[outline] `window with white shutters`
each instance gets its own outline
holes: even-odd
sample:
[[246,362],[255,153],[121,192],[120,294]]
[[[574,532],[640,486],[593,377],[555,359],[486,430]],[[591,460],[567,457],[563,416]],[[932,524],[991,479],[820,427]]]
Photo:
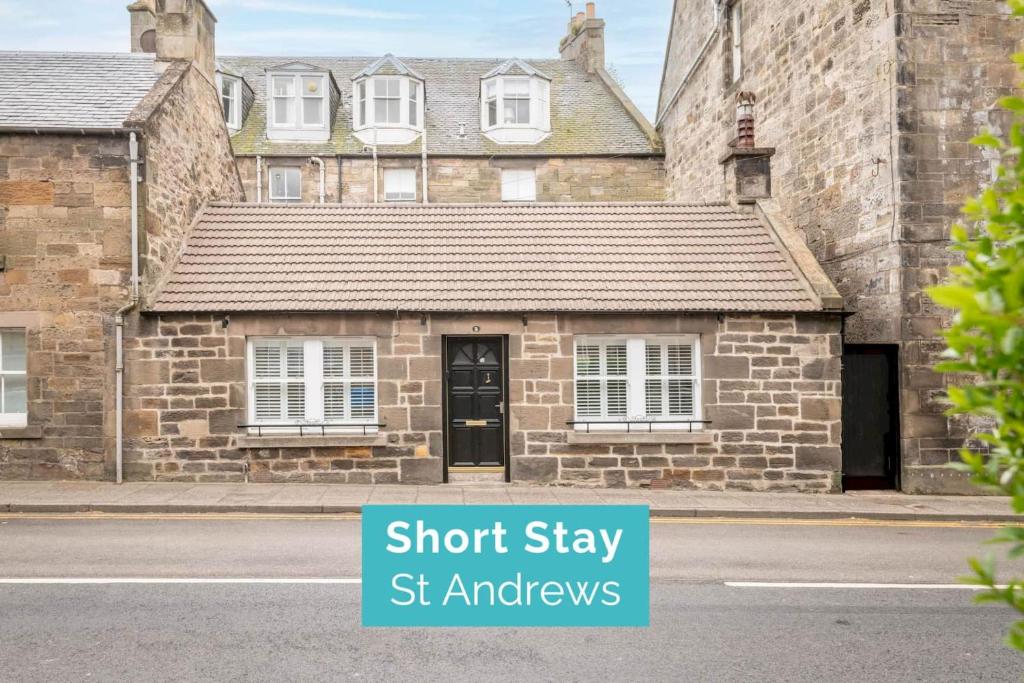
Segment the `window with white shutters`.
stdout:
[[332,431],[344,431],[347,426],[358,427],[361,434],[366,426],[375,426],[377,422],[375,340],[368,338],[273,338],[250,340],[248,346],[249,397],[249,422],[253,425],[287,427],[291,425],[320,425]]
[[631,337],[589,336],[576,338],[575,353],[576,420],[578,429],[626,429],[627,423],[643,422],[642,429],[688,429],[700,427],[699,341],[696,336],[676,337]]
[[412,168],[389,168],[384,170],[383,176],[384,180],[384,192],[386,201],[416,201],[416,170]]
[[25,427],[27,423],[27,368],[26,331],[21,328],[0,328],[0,427],[12,428]]

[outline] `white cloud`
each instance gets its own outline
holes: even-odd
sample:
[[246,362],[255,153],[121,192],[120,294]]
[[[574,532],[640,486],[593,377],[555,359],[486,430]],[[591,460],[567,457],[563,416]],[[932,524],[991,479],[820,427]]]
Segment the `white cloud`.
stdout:
[[223,7],[236,7],[247,10],[278,13],[341,17],[359,19],[386,20],[407,20],[417,18],[412,14],[374,10],[350,7],[333,3],[322,5],[314,3],[285,0],[220,0],[216,5],[218,10]]

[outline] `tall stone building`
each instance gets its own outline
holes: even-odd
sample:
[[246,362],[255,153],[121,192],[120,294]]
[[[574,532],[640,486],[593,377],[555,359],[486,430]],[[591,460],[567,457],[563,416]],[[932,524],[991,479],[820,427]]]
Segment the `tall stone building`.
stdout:
[[240,179],[234,164],[214,82],[212,47],[213,18],[201,2],[190,0],[171,10],[151,14],[155,54],[121,54],[0,52],[0,478],[114,478],[117,448],[119,337],[123,317],[137,318],[137,305],[160,279],[163,264],[174,259],[195,216],[208,199],[242,198]]
[[[964,419],[944,417],[943,378],[931,370],[944,346],[937,334],[947,321],[946,314],[930,302],[923,289],[942,280],[954,258],[947,248],[948,230],[964,200],[992,178],[995,159],[968,142],[981,126],[1004,132],[1009,120],[994,104],[998,97],[1012,93],[1020,75],[1008,57],[1020,49],[1024,31],[1000,0],[815,0],[797,3],[774,0],[676,0],[656,123],[665,143],[668,197],[683,201],[767,197],[797,229],[842,294],[849,317],[845,320],[844,473],[847,485],[898,486],[907,492],[959,492],[968,490],[965,480],[944,466],[955,458],[971,428]],[[756,140],[738,136],[738,117],[749,128],[750,101]]]
[[557,59],[494,59],[366,57],[221,57],[217,68],[225,112],[248,201],[260,203],[286,202],[355,203],[401,202],[470,203],[510,201],[659,201],[665,199],[661,144],[652,126],[604,68],[605,23],[590,2],[587,12],[571,21]]

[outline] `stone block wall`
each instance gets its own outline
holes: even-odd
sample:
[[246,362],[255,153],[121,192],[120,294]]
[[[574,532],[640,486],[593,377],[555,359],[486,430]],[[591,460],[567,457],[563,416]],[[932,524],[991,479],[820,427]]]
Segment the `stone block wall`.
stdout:
[[141,170],[145,181],[142,185],[143,228],[140,244],[144,299],[149,295],[176,261],[196,217],[204,205],[211,201],[241,201],[244,197],[239,173],[235,165],[216,87],[203,72],[194,66],[175,61],[166,69],[160,80],[134,110],[126,123],[143,129],[141,151],[145,161]]
[[937,334],[949,318],[929,302],[923,288],[942,280],[954,258],[947,250],[948,227],[957,219],[962,202],[992,178],[993,161],[968,142],[982,125],[1005,131],[1007,119],[993,107],[997,97],[1013,92],[1018,76],[1008,56],[1023,47],[1024,23],[1008,17],[1006,4],[997,0],[871,0],[788,3],[781,0],[737,0],[742,9],[743,72],[738,82],[729,83],[731,31],[721,24],[702,60],[696,57],[715,27],[709,4],[700,0],[678,0],[658,126],[665,142],[669,198],[696,201],[725,197],[725,175],[718,161],[735,135],[735,98],[738,91],[754,91],[757,146],[777,148],[772,161],[773,196],[788,220],[800,231],[853,312],[846,325],[846,342],[899,344],[901,372],[902,488],[909,492],[966,492],[972,489],[960,475],[945,468],[971,431],[968,421],[943,417],[946,379],[930,370],[944,346]]
[[28,361],[28,430],[0,430],[0,479],[54,479],[99,478],[104,475],[112,428],[105,415],[112,405],[108,385],[113,370],[112,313],[129,301],[128,276],[130,264],[130,193],[128,181],[128,145],[126,136],[38,135],[0,134],[0,249],[5,266],[0,275],[0,327],[26,328]]
[[[363,483],[424,483],[440,481],[442,449],[442,335],[509,335],[511,477],[516,482],[603,486],[666,486],[719,489],[835,491],[840,460],[839,320],[834,317],[796,316],[606,316],[530,314],[524,327],[521,315],[416,315],[233,315],[224,328],[220,315],[148,315],[133,319],[127,356],[128,446],[125,469],[131,479],[206,481],[242,480],[247,472],[256,481],[321,481]],[[263,446],[238,428],[246,419],[245,344],[247,337],[265,335],[330,336],[372,336],[377,338],[379,418],[386,426],[378,438]],[[706,417],[714,422],[706,436],[687,443],[657,443],[643,436],[614,443],[586,443],[565,424],[573,417],[573,337],[579,334],[653,333],[701,334],[704,374],[702,390]]]
[[[501,201],[501,168],[535,168],[537,172],[537,200],[547,202],[659,201],[666,199],[663,158],[655,155],[647,157],[561,157],[532,159],[514,158],[432,157],[428,159],[428,188],[430,203],[492,203]],[[342,203],[371,203],[373,199],[373,161],[364,157],[341,159]],[[301,194],[303,202],[316,203],[319,195],[319,167],[307,157],[263,157],[263,202],[269,201],[268,171],[271,166],[297,167],[302,171]],[[383,201],[383,168],[414,168],[417,172],[417,196],[422,192],[422,161],[417,157],[380,157],[379,162],[378,193]],[[243,179],[247,201],[256,201],[256,162],[254,157],[238,157],[238,166]],[[338,203],[338,158],[323,157],[325,165],[325,202]]]
[[904,407],[902,449],[905,466],[902,486],[909,492],[977,492],[957,473],[944,466],[958,459],[958,451],[971,434],[986,425],[961,417],[947,418],[944,386],[952,380],[931,371],[945,346],[937,334],[949,321],[949,314],[931,303],[924,289],[943,280],[958,257],[948,250],[949,226],[959,218],[962,204],[994,178],[995,162],[991,154],[969,143],[982,126],[1003,134],[1009,129],[1010,117],[994,105],[998,98],[1019,92],[1020,73],[1009,56],[1024,49],[1024,21],[1009,18],[1007,4],[998,0],[978,0],[969,4],[955,0],[920,0],[902,3],[895,30],[900,59],[894,95],[898,150],[899,209],[896,236],[901,264],[901,400]]

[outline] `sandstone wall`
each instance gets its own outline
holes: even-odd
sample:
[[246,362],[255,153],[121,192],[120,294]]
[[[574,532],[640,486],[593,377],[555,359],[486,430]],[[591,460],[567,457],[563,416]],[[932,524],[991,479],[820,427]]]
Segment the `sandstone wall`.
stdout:
[[144,298],[149,295],[176,261],[196,216],[204,205],[211,201],[241,201],[244,197],[240,178],[231,152],[230,141],[215,86],[198,68],[182,63],[173,63],[128,119],[128,124],[142,128],[143,178],[144,230],[140,246]]
[[[537,200],[551,202],[616,201],[661,201],[665,199],[664,167],[661,156],[609,158],[597,157],[563,157],[536,159],[518,159],[458,157],[432,157],[428,159],[429,176],[428,181],[429,201],[436,203],[488,203],[501,201],[501,168],[535,168],[537,172]],[[347,157],[342,160],[342,202],[347,203],[368,203],[373,201],[373,163],[371,159]],[[269,201],[267,171],[272,166],[299,167],[302,171],[301,192],[303,202],[318,202],[320,168],[306,158],[263,157],[263,202]],[[417,195],[419,199],[422,186],[421,159],[412,157],[381,157],[379,161],[378,193],[383,201],[383,168],[415,168],[417,172]],[[256,165],[254,157],[238,157],[238,166],[243,178],[246,201],[256,201]],[[338,160],[334,157],[324,157],[326,181],[325,186],[325,202],[338,202]]]
[[128,145],[126,136],[52,136],[0,134],[0,250],[6,265],[0,276],[0,327],[27,328],[28,376],[28,429],[0,431],[0,478],[102,478],[113,433],[105,417],[111,400],[108,388],[113,356],[111,315],[129,300],[130,234],[130,194],[128,182]]
[[[835,489],[840,460],[839,320],[806,316],[601,316],[529,314],[525,329],[520,315],[438,315],[397,319],[392,315],[235,315],[224,328],[221,316],[149,315],[135,322],[128,341],[128,443],[126,470],[131,479],[218,481],[243,479],[247,467],[256,481],[323,481],[361,483],[421,483],[440,480],[442,448],[442,334],[508,334],[510,348],[509,387],[512,481],[610,486],[670,486],[718,489],[830,491]],[[377,439],[342,438],[315,446],[262,446],[237,427],[246,422],[245,338],[258,335],[370,336],[377,337],[379,418],[387,426]],[[573,416],[573,339],[576,334],[629,333],[700,333],[704,368],[703,395],[705,414],[714,423],[705,435],[667,444],[640,437],[590,443],[565,425]]]
[[927,301],[923,288],[944,278],[951,261],[946,237],[963,201],[992,177],[992,161],[967,142],[982,125],[1005,129],[1005,119],[992,109],[995,99],[1012,91],[1017,76],[1008,55],[1021,49],[1022,23],[1008,18],[1005,3],[994,0],[880,0],[788,2],[741,0],[744,73],[736,84],[725,81],[731,64],[731,29],[723,24],[676,101],[670,99],[711,29],[703,17],[711,12],[703,0],[678,0],[659,127],[665,142],[669,197],[696,201],[724,197],[724,176],[718,160],[735,134],[735,96],[737,91],[754,91],[757,145],[777,148],[772,160],[773,194],[788,219],[799,229],[854,313],[846,322],[846,342],[900,344],[903,489],[914,492],[971,490],[959,475],[944,469],[971,430],[963,420],[945,418],[942,394],[946,379],[930,370],[944,344],[936,336],[947,318]]

